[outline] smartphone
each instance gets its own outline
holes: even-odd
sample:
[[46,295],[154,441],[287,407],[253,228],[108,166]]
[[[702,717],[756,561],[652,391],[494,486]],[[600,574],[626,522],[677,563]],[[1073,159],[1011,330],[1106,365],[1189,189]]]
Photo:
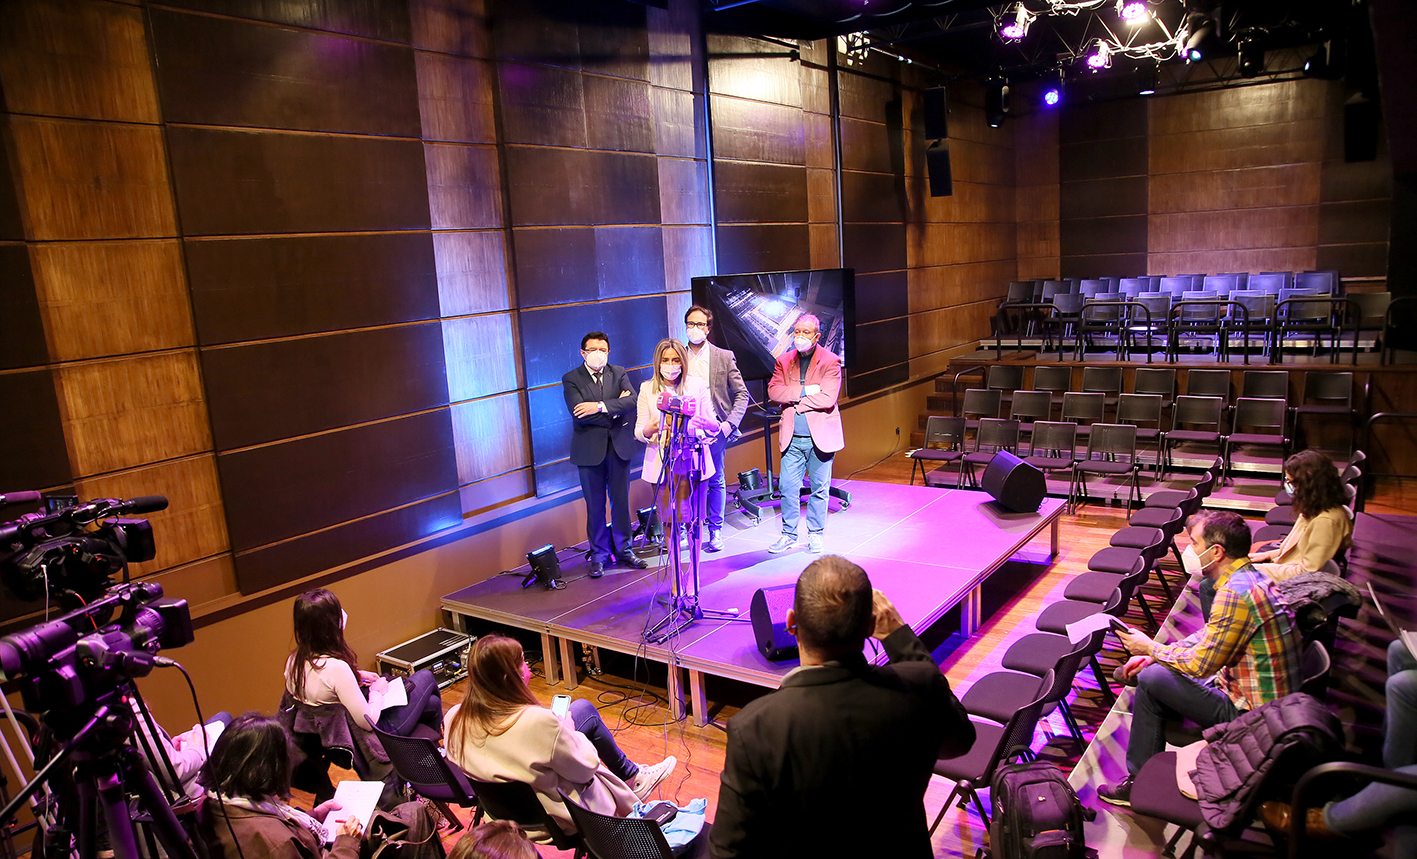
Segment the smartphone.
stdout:
[[1132,631],[1126,625],[1119,620],[1114,618],[1110,622],[1110,626],[1112,630],[1119,633]]
[[643,813],[644,818],[653,821],[661,827],[674,819],[677,814],[677,807],[671,802],[660,800],[647,807]]
[[556,716],[563,716],[568,713],[572,698],[568,695],[561,694],[554,696],[550,709]]

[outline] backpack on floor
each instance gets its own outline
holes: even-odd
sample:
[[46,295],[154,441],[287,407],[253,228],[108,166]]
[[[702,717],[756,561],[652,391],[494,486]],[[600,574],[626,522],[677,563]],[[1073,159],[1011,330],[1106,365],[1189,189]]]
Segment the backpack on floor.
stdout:
[[1052,763],[1029,762],[999,766],[991,783],[992,821],[990,825],[990,855],[996,859],[1086,859],[1097,855],[1086,848],[1082,822],[1095,818],[1095,812],[1082,806],[1077,796],[1059,768]]

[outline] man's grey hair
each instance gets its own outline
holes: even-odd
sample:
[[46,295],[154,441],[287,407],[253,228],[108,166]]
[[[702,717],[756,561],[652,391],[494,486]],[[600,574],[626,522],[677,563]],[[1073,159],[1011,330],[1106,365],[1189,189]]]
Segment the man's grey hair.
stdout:
[[868,576],[860,566],[838,555],[825,555],[811,563],[800,576],[796,587],[794,605],[797,637],[802,645],[829,658],[834,658],[860,652],[866,638],[873,630],[873,591]]

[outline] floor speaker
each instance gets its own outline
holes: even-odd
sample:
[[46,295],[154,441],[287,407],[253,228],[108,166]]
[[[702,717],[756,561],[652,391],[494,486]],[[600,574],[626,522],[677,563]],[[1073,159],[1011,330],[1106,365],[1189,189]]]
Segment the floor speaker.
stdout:
[[798,658],[799,653],[795,637],[786,632],[786,612],[793,606],[796,583],[759,589],[753,595],[750,606],[750,617],[755,640],[761,653],[771,662]]
[[930,193],[931,197],[952,196],[952,177],[948,144],[944,141],[934,141],[926,149],[927,170],[929,181]]
[[981,478],[981,487],[1003,506],[1014,512],[1037,512],[1046,493],[1046,484],[1044,475],[1040,470],[1007,451],[1001,450],[993,457]]
[[942,140],[948,137],[948,115],[947,92],[946,87],[938,86],[925,89],[923,93],[923,121],[925,138],[931,140]]

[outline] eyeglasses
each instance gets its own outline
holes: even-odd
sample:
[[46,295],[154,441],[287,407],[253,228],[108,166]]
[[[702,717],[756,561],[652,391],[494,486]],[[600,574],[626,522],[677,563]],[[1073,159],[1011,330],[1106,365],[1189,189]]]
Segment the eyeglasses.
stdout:
[[816,336],[818,332],[814,330],[798,329],[794,329],[792,333],[796,336],[811,337]]
[[686,327],[691,328],[703,329],[706,330],[710,327],[708,322],[686,322]]

